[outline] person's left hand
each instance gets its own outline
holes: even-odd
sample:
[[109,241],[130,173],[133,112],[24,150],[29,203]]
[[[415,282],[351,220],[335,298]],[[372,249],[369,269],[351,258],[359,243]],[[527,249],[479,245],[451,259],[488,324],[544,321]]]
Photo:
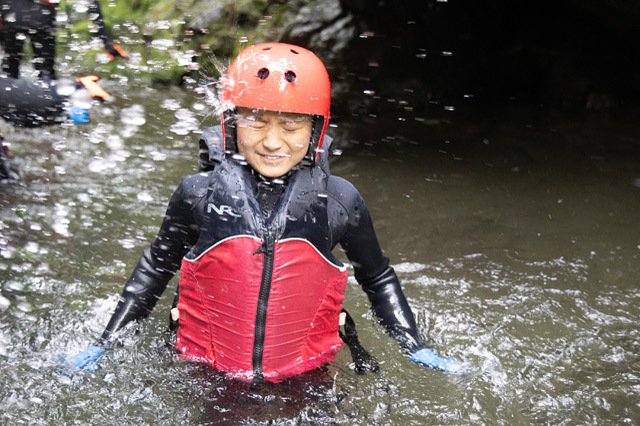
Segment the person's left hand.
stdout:
[[457,374],[461,372],[463,368],[463,364],[459,360],[452,358],[444,359],[428,348],[422,348],[410,356],[410,359],[434,369],[440,370],[448,374]]

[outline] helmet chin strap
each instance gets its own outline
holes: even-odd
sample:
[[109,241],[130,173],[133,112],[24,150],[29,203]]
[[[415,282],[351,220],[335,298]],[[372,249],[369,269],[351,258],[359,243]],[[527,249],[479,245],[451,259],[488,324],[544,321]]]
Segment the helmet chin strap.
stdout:
[[307,153],[302,161],[306,165],[311,165],[315,164],[316,159],[317,155],[317,150],[320,143],[320,139],[324,125],[324,117],[320,115],[313,115],[312,122],[312,126],[311,139]]
[[237,108],[233,108],[228,110],[223,113],[223,124],[225,138],[224,143],[224,149],[225,153],[237,153],[238,151],[236,139],[236,120]]

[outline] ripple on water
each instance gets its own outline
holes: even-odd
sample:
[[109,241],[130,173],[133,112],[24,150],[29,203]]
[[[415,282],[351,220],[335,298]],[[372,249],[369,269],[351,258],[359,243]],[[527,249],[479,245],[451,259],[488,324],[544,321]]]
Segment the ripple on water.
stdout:
[[[428,345],[443,354],[456,356],[471,367],[473,373],[466,376],[469,388],[480,394],[487,391],[496,399],[476,400],[469,408],[482,412],[520,407],[530,421],[557,422],[569,418],[618,418],[618,414],[628,410],[624,405],[635,398],[638,379],[626,366],[637,363],[640,344],[639,333],[630,333],[638,319],[638,290],[610,284],[594,288],[592,271],[603,260],[555,258],[547,261],[489,262],[482,256],[472,256],[432,265],[401,264],[396,268]],[[609,381],[614,377],[625,390],[616,389],[620,402],[609,395],[611,390],[597,385],[598,381]],[[570,415],[586,405],[589,413],[582,416]],[[508,413],[499,413],[497,418],[503,418]]]

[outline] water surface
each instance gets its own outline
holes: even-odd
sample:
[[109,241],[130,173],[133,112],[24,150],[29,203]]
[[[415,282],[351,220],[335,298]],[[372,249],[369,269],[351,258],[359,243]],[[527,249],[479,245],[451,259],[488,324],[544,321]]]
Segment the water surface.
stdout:
[[468,366],[468,374],[457,377],[426,369],[409,361],[369,314],[366,297],[352,278],[345,304],[358,323],[362,342],[382,364],[379,374],[355,375],[346,348],[325,370],[276,386],[255,387],[227,380],[202,366],[180,360],[166,345],[168,313],[176,278],[150,317],[125,335],[124,344],[94,373],[70,379],[59,374],[58,361],[91,345],[106,325],[127,277],[156,233],[170,196],[183,176],[196,170],[198,130],[215,123],[192,92],[175,89],[131,90],[105,82],[117,101],[91,108],[92,124],[23,131],[1,123],[14,155],[23,161],[23,180],[0,187],[0,370],[4,383],[0,390],[0,417],[5,424],[199,424],[229,422],[263,423],[320,422],[342,424],[512,424],[517,423],[590,424],[635,423],[640,420],[639,337],[640,297],[636,282],[640,267],[640,180],[638,127],[626,117],[550,111],[524,108],[463,116],[454,112],[437,126],[432,121],[337,117],[332,172],[353,181],[367,201],[383,248],[399,275],[426,342],[441,355],[457,357]]

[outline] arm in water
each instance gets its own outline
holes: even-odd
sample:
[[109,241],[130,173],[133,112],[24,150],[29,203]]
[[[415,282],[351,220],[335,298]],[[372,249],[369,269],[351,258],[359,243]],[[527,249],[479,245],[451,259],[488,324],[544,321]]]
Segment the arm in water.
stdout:
[[[388,334],[392,336],[409,355],[410,359],[435,369],[453,373],[455,361],[442,358],[426,347],[419,334],[414,316],[403,293],[396,273],[389,265],[389,259],[383,256],[370,215],[362,197],[352,185],[343,179],[335,178],[330,181],[333,185],[329,192],[347,213],[341,216],[348,216],[348,221],[341,229],[337,230],[337,235],[341,235],[340,242],[354,268],[356,279],[369,298],[373,311]],[[332,220],[339,221],[335,215]]]
[[186,177],[172,197],[159,233],[149,248],[145,250],[135,269],[126,283],[118,304],[100,339],[86,350],[72,358],[70,363],[73,370],[95,370],[99,360],[115,343],[118,331],[131,322],[145,318],[150,314],[170,280],[179,268],[181,259],[198,239],[199,226],[193,222],[192,206],[199,201],[200,192],[198,188],[207,187],[198,180],[206,179],[203,174]]

